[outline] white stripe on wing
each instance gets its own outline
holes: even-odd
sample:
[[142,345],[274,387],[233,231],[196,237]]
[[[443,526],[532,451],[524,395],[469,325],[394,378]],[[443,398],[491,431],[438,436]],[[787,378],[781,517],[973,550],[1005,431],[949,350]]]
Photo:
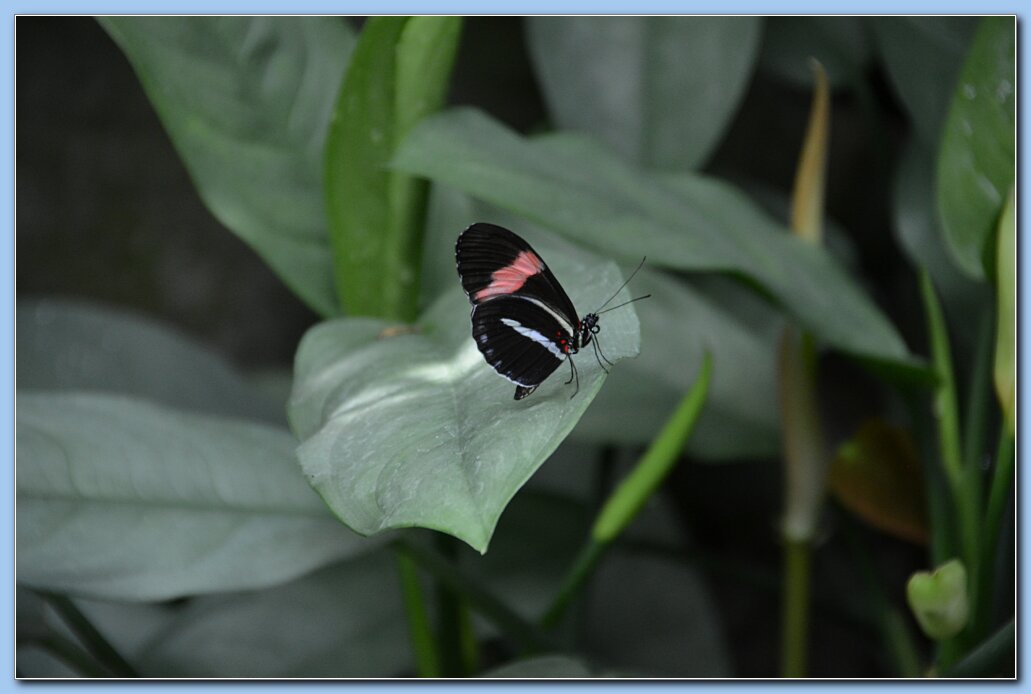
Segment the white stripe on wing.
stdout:
[[525,327],[517,321],[509,318],[501,318],[502,323],[512,328],[522,335],[545,347],[558,359],[564,360],[566,355],[549,339],[539,332],[531,328]]

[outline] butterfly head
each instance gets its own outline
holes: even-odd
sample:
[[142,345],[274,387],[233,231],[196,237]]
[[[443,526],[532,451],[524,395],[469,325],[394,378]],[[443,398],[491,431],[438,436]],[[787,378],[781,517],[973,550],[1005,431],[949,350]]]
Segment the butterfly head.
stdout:
[[581,320],[579,327],[579,342],[581,348],[585,346],[591,342],[593,336],[597,335],[600,331],[599,318],[598,314],[594,313],[587,313]]

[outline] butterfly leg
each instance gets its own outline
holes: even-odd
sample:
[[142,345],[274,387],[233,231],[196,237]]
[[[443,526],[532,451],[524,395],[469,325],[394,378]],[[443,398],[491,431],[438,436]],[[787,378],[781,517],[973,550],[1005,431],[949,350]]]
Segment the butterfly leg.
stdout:
[[571,357],[568,360],[570,364],[571,368],[571,374],[570,379],[565,382],[566,386],[571,383],[575,380],[575,389],[573,395],[571,395],[570,400],[577,395],[579,388],[579,382],[578,371]]
[[606,368],[602,362],[602,358],[611,365],[614,365],[601,353],[596,338],[592,343],[596,356],[599,365],[606,374],[610,373]]

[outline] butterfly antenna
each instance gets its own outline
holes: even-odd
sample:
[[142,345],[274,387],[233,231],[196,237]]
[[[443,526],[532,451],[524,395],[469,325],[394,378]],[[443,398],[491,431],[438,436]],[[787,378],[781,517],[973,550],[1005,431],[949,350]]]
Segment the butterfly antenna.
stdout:
[[606,302],[601,305],[594,313],[601,313],[601,309],[603,308],[615,298],[618,294],[633,278],[641,268],[646,260],[646,255],[627,279]]
[[653,295],[648,294],[638,297],[637,297],[613,307],[606,309],[603,311],[597,311],[595,315],[599,315],[622,307],[634,302],[648,298],[649,298]]

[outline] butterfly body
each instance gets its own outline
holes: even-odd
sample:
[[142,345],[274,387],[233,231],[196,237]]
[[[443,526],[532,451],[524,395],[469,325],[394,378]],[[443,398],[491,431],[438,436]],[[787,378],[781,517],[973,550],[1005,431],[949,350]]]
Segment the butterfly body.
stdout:
[[539,255],[521,238],[505,228],[485,223],[477,223],[469,227],[460,235],[456,244],[457,269],[463,286],[473,306],[471,314],[473,338],[486,361],[501,375],[516,384],[515,400],[523,399],[531,393],[567,359],[572,373],[569,382],[577,375],[571,357],[591,342],[600,330],[597,314],[590,313],[580,318],[567,294]]

